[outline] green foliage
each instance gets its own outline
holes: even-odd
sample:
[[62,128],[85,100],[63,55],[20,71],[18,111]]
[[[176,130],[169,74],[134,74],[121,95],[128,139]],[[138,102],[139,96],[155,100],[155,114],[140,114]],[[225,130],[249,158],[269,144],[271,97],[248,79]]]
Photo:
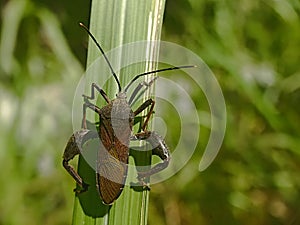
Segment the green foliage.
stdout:
[[[199,148],[189,162],[177,175],[162,183],[153,186],[150,194],[149,225],[206,224],[212,225],[227,224],[300,224],[299,201],[300,197],[299,160],[299,125],[300,73],[299,69],[300,47],[300,4],[296,1],[263,1],[259,0],[247,1],[212,0],[206,1],[191,0],[187,1],[171,0],[166,4],[163,36],[163,40],[172,41],[185,46],[200,56],[212,69],[221,85],[226,102],[228,116],[226,137],[219,155],[210,167],[202,173],[198,172],[198,165],[210,131],[205,124],[205,115],[209,112],[203,94],[193,90],[189,94],[193,97],[202,120]],[[72,99],[75,87],[83,72],[85,34],[78,26],[79,21],[87,22],[89,6],[86,2],[77,3],[65,1],[53,5],[52,1],[35,2],[28,0],[9,0],[1,3],[0,78],[0,160],[2,174],[0,178],[0,224],[69,224],[72,217],[72,210],[74,182],[61,166],[61,154],[72,131],[71,118]],[[176,130],[176,123],[170,117],[165,120],[169,130]],[[167,135],[167,141],[170,146],[176,145],[176,133]],[[115,36],[115,32],[101,35]],[[181,79],[183,85],[190,83]]]
[[57,17],[47,9],[28,1],[11,0],[7,2],[1,10],[1,31],[0,54],[0,135],[0,162],[2,174],[0,178],[1,185],[0,190],[0,224],[68,224],[71,217],[71,209],[67,210],[72,203],[72,196],[69,192],[72,183],[65,174],[61,172],[61,152],[69,135],[72,131],[70,122],[71,116],[72,97],[77,80],[83,72],[82,67],[71,51],[62,31]]
[[[299,4],[294,1],[192,1],[167,1],[164,31],[164,39],[180,43],[197,53],[210,67],[218,78],[223,90],[226,102],[228,115],[226,137],[219,155],[212,165],[202,173],[189,172],[197,167],[200,155],[195,155],[194,158],[178,176],[171,179],[162,185],[168,193],[172,192],[173,197],[160,198],[161,193],[150,195],[157,200],[151,201],[160,208],[163,203],[165,210],[164,216],[168,222],[169,213],[177,213],[180,224],[190,224],[194,221],[202,221],[198,224],[296,224],[300,223],[299,210],[299,195],[300,181],[297,175],[299,171],[299,155],[300,109],[298,105],[300,97],[300,73],[299,69],[300,47],[300,36]],[[203,128],[199,146],[205,145],[207,133]],[[205,104],[205,99],[194,100],[200,104],[199,111]],[[170,184],[179,182],[170,189]],[[150,209],[150,216],[155,213]]]

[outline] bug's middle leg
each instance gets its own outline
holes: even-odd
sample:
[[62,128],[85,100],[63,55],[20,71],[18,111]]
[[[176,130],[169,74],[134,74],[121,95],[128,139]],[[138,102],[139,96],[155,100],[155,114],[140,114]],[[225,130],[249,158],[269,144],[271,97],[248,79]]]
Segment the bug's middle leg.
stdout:
[[85,102],[83,104],[83,112],[82,123],[82,127],[83,129],[87,129],[86,113],[86,109],[89,108],[91,109],[100,115],[100,108],[97,106],[91,103],[86,99],[85,98]]
[[146,128],[149,122],[149,121],[154,109],[155,101],[151,98],[147,100],[140,106],[134,111],[134,116],[138,115],[140,113],[146,109],[146,108],[150,106],[150,109],[146,116],[146,118],[142,125],[142,131],[145,131]]

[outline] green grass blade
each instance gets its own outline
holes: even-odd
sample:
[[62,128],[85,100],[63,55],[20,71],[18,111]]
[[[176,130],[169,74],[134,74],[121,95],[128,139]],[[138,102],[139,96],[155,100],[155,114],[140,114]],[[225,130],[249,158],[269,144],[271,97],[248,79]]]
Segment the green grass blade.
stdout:
[[[89,29],[93,34],[101,45],[105,52],[109,50],[127,43],[143,40],[159,40],[160,38],[162,21],[165,1],[163,0],[140,1],[134,0],[121,0],[103,1],[92,1],[90,25]],[[107,224],[124,225],[147,224],[149,194],[147,190],[138,192],[127,186],[124,189],[121,195],[115,203],[110,207],[101,204],[96,188],[95,179],[95,171],[90,168],[81,156],[78,165],[78,171],[80,174],[90,186],[88,193],[84,193],[75,198],[73,217],[73,225],[82,224]],[[121,72],[126,73],[126,76],[120,76],[121,86],[124,87],[132,78],[135,74],[145,72],[146,63],[141,63],[140,68],[127,68]],[[100,54],[95,44],[89,40],[87,67],[89,67]],[[117,91],[115,82],[112,78],[105,87],[100,83],[101,78],[99,77],[99,85],[102,86],[110,98],[114,97]],[[147,70],[154,70],[156,65],[148,66]],[[102,75],[102,71],[95,71],[97,77]],[[151,156],[147,155],[142,160],[149,161]],[[156,52],[151,60],[155,60],[159,57]],[[130,164],[134,164],[133,160],[130,156]],[[145,92],[147,98],[150,94],[149,92]],[[91,88],[87,87],[88,94]],[[130,57],[130,54],[124,57]]]

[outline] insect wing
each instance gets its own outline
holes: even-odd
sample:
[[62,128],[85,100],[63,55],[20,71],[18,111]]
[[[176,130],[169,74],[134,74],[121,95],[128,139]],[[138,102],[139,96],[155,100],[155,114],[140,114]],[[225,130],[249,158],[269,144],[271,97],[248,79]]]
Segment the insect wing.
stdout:
[[97,164],[97,182],[99,193],[102,199],[103,203],[108,204],[112,204],[120,195],[123,189],[126,179],[128,167],[127,165],[128,159],[124,162],[120,161],[117,152],[116,148],[111,149],[108,153],[105,148],[101,148],[99,152],[100,155],[98,157],[99,161]]

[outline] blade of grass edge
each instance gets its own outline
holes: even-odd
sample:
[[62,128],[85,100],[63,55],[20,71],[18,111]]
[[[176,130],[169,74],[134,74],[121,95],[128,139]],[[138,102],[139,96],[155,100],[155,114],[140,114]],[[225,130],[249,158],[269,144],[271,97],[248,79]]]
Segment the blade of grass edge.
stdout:
[[[113,0],[109,1],[99,0],[94,0],[91,5],[90,30],[106,52],[118,46],[135,41],[146,40],[160,40],[161,29],[165,0],[140,1],[138,0]],[[87,200],[87,204],[91,205],[86,207],[95,211],[90,214],[83,210],[82,204],[76,196],[75,199],[73,213],[73,225],[82,224],[102,224],[116,225],[120,224],[124,225],[147,224],[148,208],[149,195],[148,191],[137,192],[126,186],[118,200],[113,205],[109,210],[93,199]],[[99,56],[100,52],[93,43],[89,40],[87,67]],[[93,171],[86,169],[83,160],[79,158],[78,169],[79,173],[84,177],[89,177],[93,178],[94,176],[85,173],[93,173]],[[108,81],[108,89],[105,90],[109,97],[113,97],[116,92],[114,80]],[[138,73],[155,69],[155,65],[145,63],[140,69]],[[123,87],[133,78],[128,76],[120,78],[122,87]],[[152,56],[153,61],[158,60],[158,50]],[[126,74],[136,75],[137,71],[130,71],[130,67]],[[152,93],[146,91],[144,98],[148,98]],[[90,180],[90,185],[95,185],[95,181]],[[101,71],[97,71],[97,76],[101,76]],[[144,158],[149,161],[149,155]],[[134,161],[130,159],[131,165]],[[103,213],[98,214],[99,210]]]

